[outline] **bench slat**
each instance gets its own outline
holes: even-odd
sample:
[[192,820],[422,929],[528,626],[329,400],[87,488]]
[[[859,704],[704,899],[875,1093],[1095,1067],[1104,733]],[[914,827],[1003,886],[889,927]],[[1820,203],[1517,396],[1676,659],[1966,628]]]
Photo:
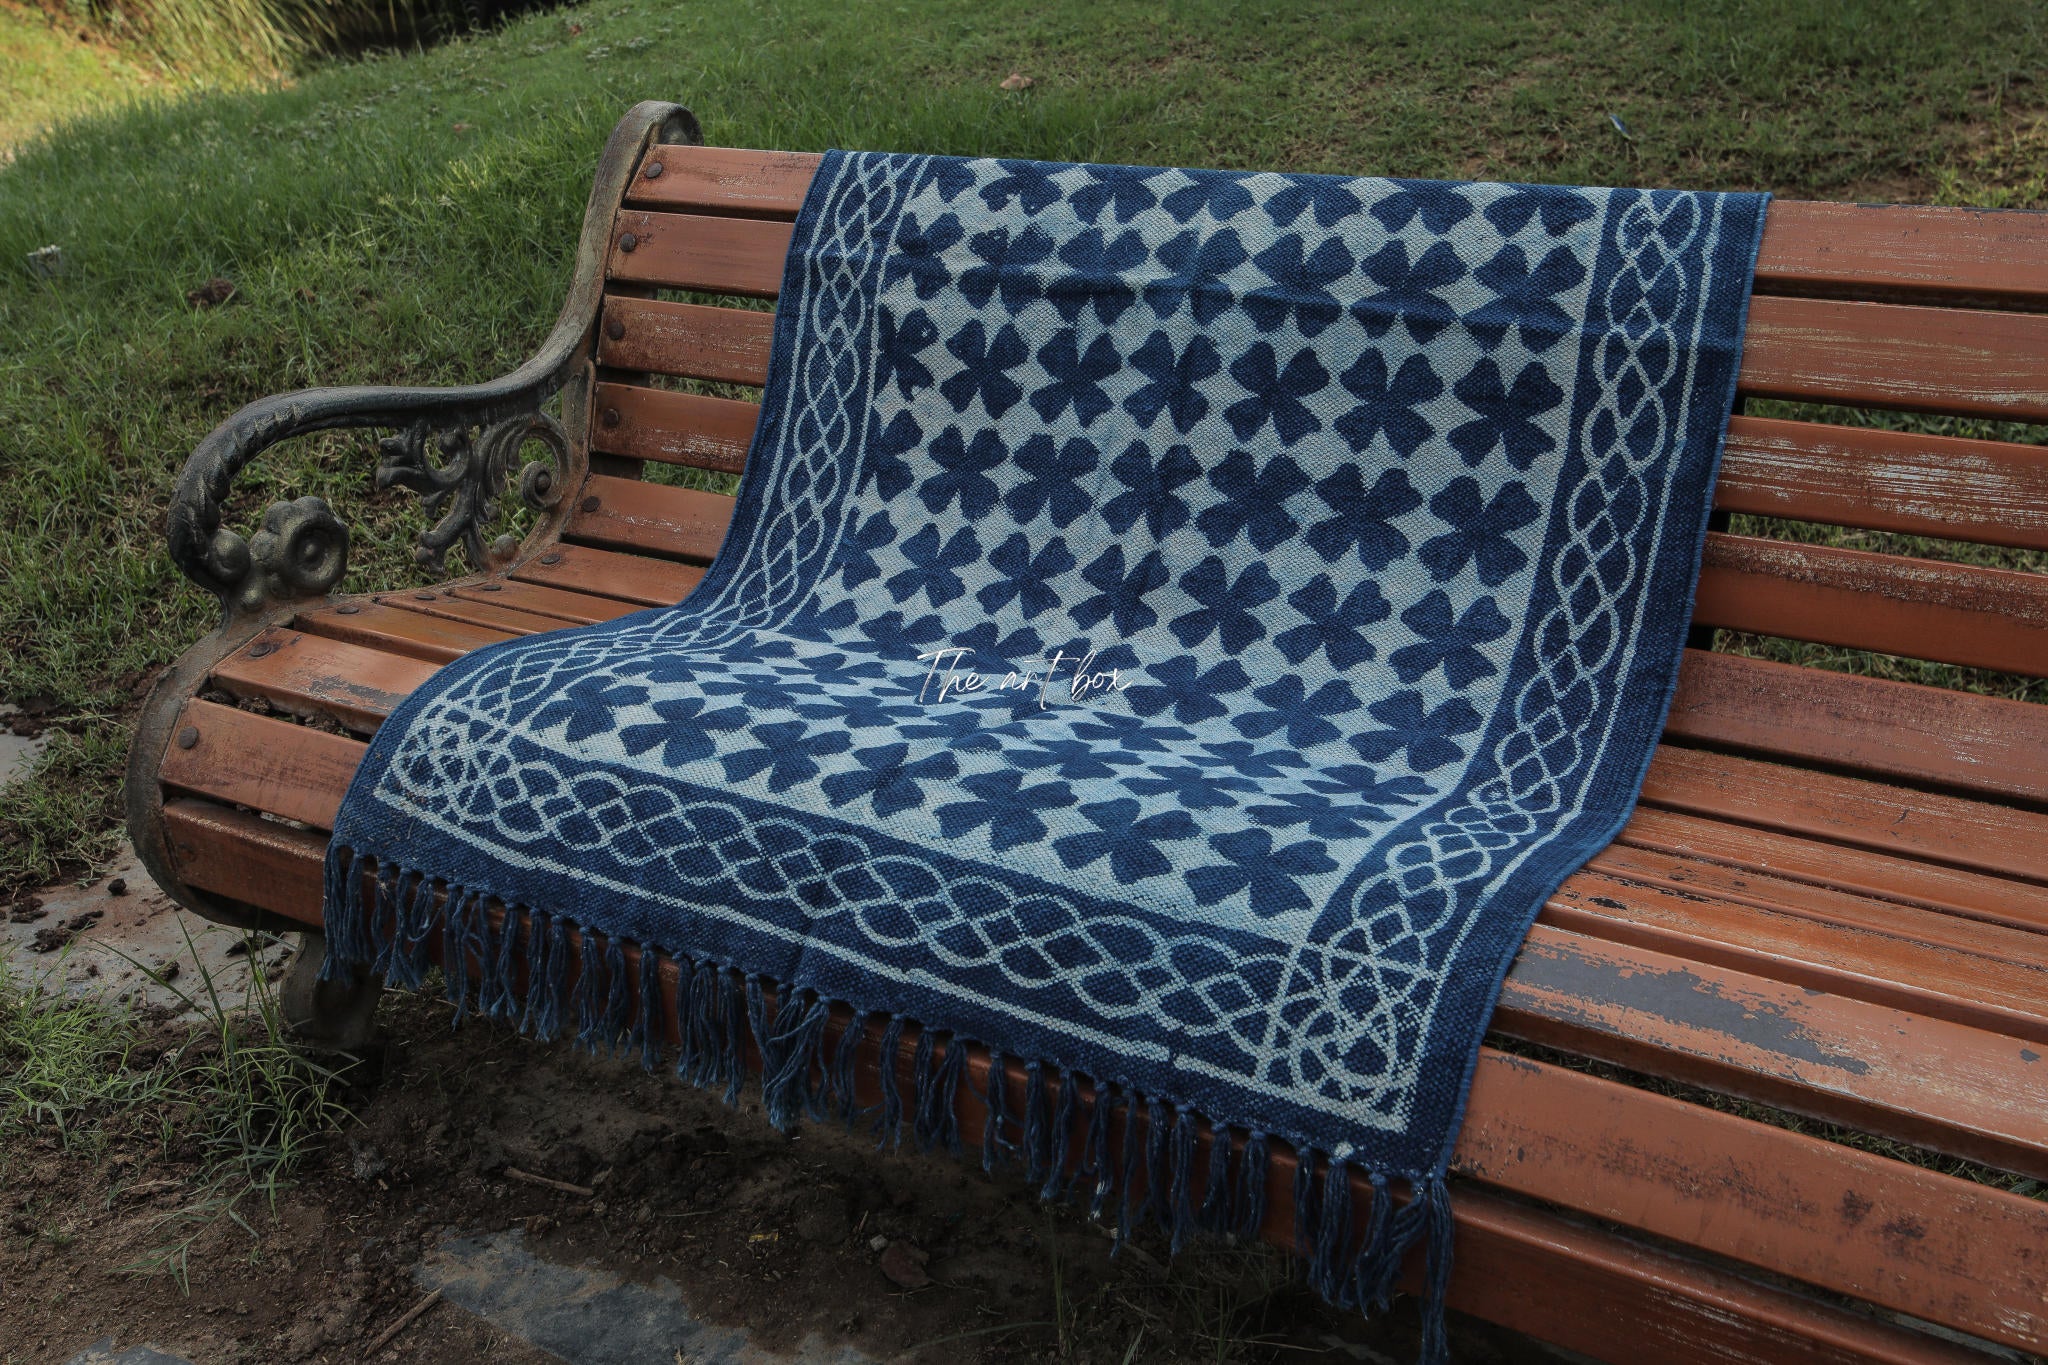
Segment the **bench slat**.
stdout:
[[[328,714],[359,733],[374,731],[399,703],[436,671],[436,665],[411,657],[287,629],[270,628],[214,666],[212,683],[238,698],[268,700],[294,715]],[[271,647],[260,656],[253,651],[262,645]]]
[[303,822],[325,832],[331,830],[342,798],[368,746],[356,739],[315,730],[303,725],[195,699],[185,705],[176,724],[195,731],[198,739],[189,750],[173,743],[166,751],[160,777],[167,787]]
[[637,604],[506,579],[484,584],[456,585],[446,589],[450,596],[465,602],[500,603],[528,614],[546,617],[564,624],[588,624],[615,619],[641,609]]
[[[2048,1207],[1985,1187],[1613,1082],[1485,1049],[1453,1164],[1459,1174],[1694,1246],[1996,1340],[2029,1348],[2043,1338],[2043,1279],[2048,1276]],[[298,838],[300,878],[318,886],[320,840]],[[1696,1180],[1691,1157],[1705,1149],[1720,1154],[1718,1179]],[[184,832],[200,822],[180,811],[172,821]],[[1290,1201],[1276,1197],[1268,1202],[1282,1219]],[[265,895],[284,900],[284,887],[265,886]],[[1291,1172],[1277,1168],[1270,1177],[1283,1182]]]
[[688,595],[704,575],[701,567],[563,543],[512,571],[512,579],[617,600],[641,607],[674,605]]
[[582,499],[564,534],[575,541],[708,564],[716,554],[730,522],[734,499],[728,495],[595,475],[587,481]]
[[2035,446],[1740,416],[1732,418],[1714,501],[1718,510],[2032,549],[2048,549],[2048,450]]
[[757,386],[764,382],[772,345],[774,313],[613,295],[606,297],[598,333],[597,363],[603,367]]
[[598,384],[593,392],[591,440],[594,449],[627,457],[736,473],[743,467],[760,411],[756,403],[607,382]]
[[2036,676],[2048,675],[2048,576],[1823,546],[1716,533],[1708,535],[1694,609],[1695,624]]
[[2048,803],[2048,706],[1697,650],[1687,650],[1667,725],[1667,735],[1693,742],[1776,756],[2009,799]]
[[[788,223],[686,214],[651,213],[627,210],[615,219],[607,273],[609,278],[666,288],[756,297],[775,297],[780,290],[792,229]],[[632,250],[624,248],[627,237],[633,240]]]
[[295,629],[324,638],[381,649],[435,663],[446,663],[484,645],[513,637],[505,630],[409,611],[370,600],[299,611],[292,623]]
[[529,635],[563,628],[571,623],[558,618],[521,610],[503,601],[501,593],[483,595],[476,599],[462,598],[446,588],[435,590],[386,594],[371,599],[380,605],[399,610],[468,624],[513,635]]

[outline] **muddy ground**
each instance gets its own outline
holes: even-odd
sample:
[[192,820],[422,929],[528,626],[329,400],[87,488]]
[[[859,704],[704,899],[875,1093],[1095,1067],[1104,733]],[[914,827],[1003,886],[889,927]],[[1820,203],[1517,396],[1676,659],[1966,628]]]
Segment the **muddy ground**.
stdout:
[[[1042,1205],[1011,1170],[984,1175],[977,1160],[876,1151],[872,1137],[828,1123],[786,1138],[767,1126],[751,1097],[736,1110],[674,1079],[473,1023],[455,1032],[440,1000],[387,994],[381,1009],[385,1041],[365,1058],[343,1095],[357,1120],[323,1142],[274,1211],[211,1224],[188,1253],[189,1294],[171,1276],[133,1268],[180,1233],[164,1219],[184,1202],[198,1153],[145,1133],[111,1140],[97,1159],[48,1138],[15,1139],[0,1205],[0,1361],[65,1362],[97,1342],[151,1343],[194,1362],[658,1360],[1011,1362],[1413,1360],[1417,1344],[1412,1305],[1374,1324],[1326,1309],[1265,1249],[1211,1246],[1170,1258],[1150,1235],[1111,1258],[1111,1237],[1072,1208]],[[1455,1333],[1461,1362],[1555,1360],[1554,1355],[1465,1320]],[[607,1346],[602,1318],[659,1300],[640,1337]],[[365,1353],[432,1285],[448,1292],[385,1347]],[[526,1297],[524,1308],[586,1312],[542,1331],[505,1304]],[[154,1024],[151,1047],[173,1046],[192,1025],[173,1019]],[[522,1180],[514,1171],[588,1189],[588,1194]],[[533,1267],[573,1269],[552,1280]]]

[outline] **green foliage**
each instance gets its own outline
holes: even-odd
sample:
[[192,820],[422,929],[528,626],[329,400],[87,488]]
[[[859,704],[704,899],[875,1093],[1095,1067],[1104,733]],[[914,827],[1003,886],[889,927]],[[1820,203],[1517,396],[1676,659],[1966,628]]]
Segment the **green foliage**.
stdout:
[[[2048,44],[2033,0],[1708,0],[1506,6],[1485,0],[1241,4],[1224,0],[983,6],[956,0],[847,5],[815,0],[732,0],[714,5],[607,1],[530,17],[426,51],[316,67],[288,86],[166,99],[70,125],[0,168],[0,685],[0,698],[46,697],[79,716],[121,713],[136,681],[210,626],[212,605],[177,579],[161,549],[169,482],[196,440],[243,401],[310,383],[460,383],[506,372],[542,337],[560,302],[598,147],[623,109],[650,96],[689,103],[715,143],[761,147],[845,147],[1407,175],[1767,189],[1798,196],[2040,203],[2042,87],[2025,77],[2048,67]],[[356,531],[354,587],[415,582],[403,545],[419,521],[404,494],[368,494],[369,442],[336,435],[273,451],[242,481],[229,523],[247,530],[271,499],[314,492],[331,499]],[[69,274],[34,282],[14,263],[45,242],[62,246]],[[238,285],[229,305],[197,310],[184,296],[215,275]],[[45,835],[50,855],[87,856],[89,845]],[[998,88],[1013,69],[1034,77],[1028,91]]]

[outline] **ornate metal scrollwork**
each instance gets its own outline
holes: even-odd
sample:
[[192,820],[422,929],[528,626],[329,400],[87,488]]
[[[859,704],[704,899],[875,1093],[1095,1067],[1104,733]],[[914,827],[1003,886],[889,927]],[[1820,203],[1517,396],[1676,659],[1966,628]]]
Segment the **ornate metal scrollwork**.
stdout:
[[549,448],[554,464],[534,461],[522,471],[518,489],[523,502],[538,511],[555,505],[570,457],[567,439],[559,424],[547,414],[533,413],[486,424],[472,437],[470,426],[436,427],[424,420],[379,441],[380,461],[375,478],[376,488],[405,487],[420,494],[424,508],[439,519],[421,535],[415,558],[422,566],[441,566],[447,553],[459,540],[473,569],[482,570],[515,548],[510,536],[502,537],[487,551],[482,534],[496,518],[514,461],[527,441],[536,439]]

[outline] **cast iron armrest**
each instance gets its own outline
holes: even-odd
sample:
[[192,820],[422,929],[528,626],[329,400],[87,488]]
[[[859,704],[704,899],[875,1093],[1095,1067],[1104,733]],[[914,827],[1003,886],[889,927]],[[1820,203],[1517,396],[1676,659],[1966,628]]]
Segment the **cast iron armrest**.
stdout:
[[534,357],[509,375],[484,384],[440,389],[377,387],[311,389],[262,399],[241,409],[212,432],[190,455],[173,491],[167,525],[170,556],[185,575],[221,600],[225,620],[260,611],[269,603],[327,594],[346,573],[349,533],[322,498],[308,497],[270,505],[258,530],[248,538],[222,526],[222,510],[240,470],[268,447],[290,437],[343,428],[389,428],[399,433],[381,440],[376,487],[402,486],[418,492],[437,522],[421,535],[416,558],[437,565],[456,542],[462,542],[474,569],[510,555],[514,545],[482,543],[520,449],[530,439],[548,445],[554,463],[530,462],[520,477],[520,496],[535,509],[553,508],[586,470],[587,454],[541,406],[569,384],[565,415],[576,431],[615,214],[644,152],[657,143],[701,143],[697,121],[681,106],[651,101],[637,105],[615,129],[600,158],[567,297],[555,327]]

